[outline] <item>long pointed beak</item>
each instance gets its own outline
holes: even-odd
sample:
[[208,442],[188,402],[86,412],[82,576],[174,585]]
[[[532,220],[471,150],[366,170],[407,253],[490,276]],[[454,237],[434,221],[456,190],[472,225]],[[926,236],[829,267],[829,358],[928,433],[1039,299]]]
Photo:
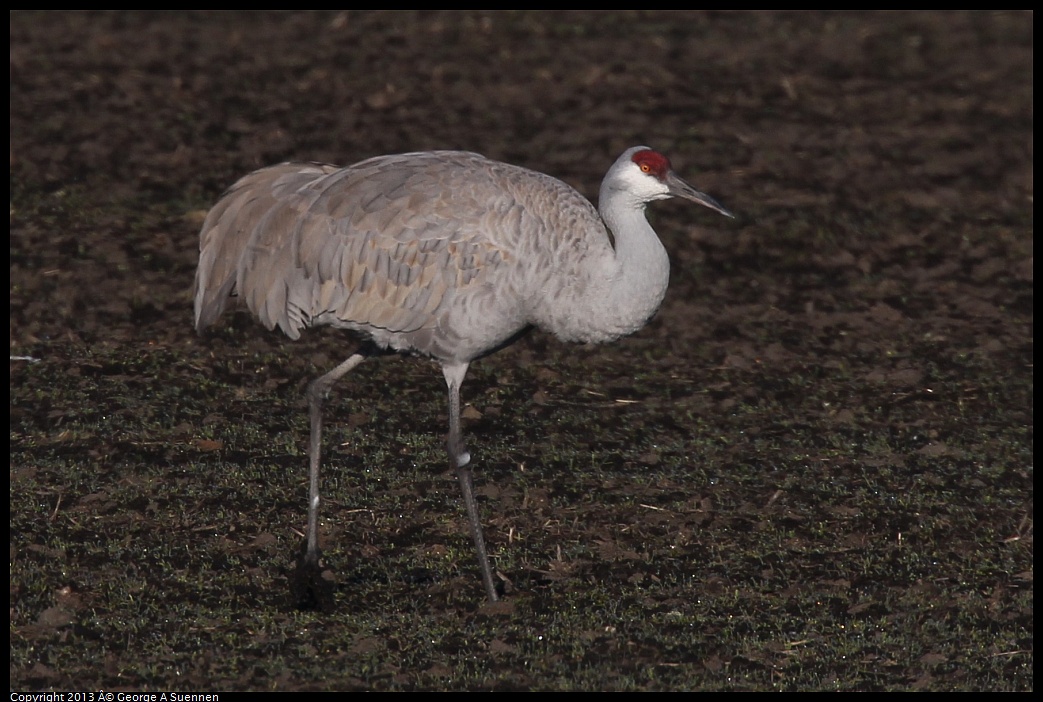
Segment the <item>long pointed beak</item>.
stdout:
[[732,218],[736,217],[732,213],[710,196],[695,189],[679,177],[672,170],[667,174],[666,183],[671,195],[692,201],[714,210],[728,217]]

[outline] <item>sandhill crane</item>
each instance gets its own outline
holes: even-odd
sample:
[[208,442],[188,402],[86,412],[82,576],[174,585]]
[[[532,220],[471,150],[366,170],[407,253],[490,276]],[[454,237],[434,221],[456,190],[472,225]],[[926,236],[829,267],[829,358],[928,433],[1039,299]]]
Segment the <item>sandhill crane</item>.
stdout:
[[309,385],[310,467],[307,544],[299,569],[319,572],[318,524],[322,405],[333,384],[372,354],[386,350],[430,357],[440,363],[448,389],[448,456],[460,483],[488,599],[498,599],[474,496],[470,458],[460,430],[460,389],[470,362],[507,344],[532,325],[567,341],[601,343],[638,331],[658,309],[668,284],[669,256],[643,213],[648,202],[673,197],[688,199],[731,217],[729,210],[677,177],[667,158],[643,145],[626,150],[609,169],[600,188],[598,211],[573,188],[548,175],[465,152],[440,151],[380,156],[343,168],[322,164],[284,163],[248,174],[227,191],[205,219],[200,236],[200,257],[195,283],[195,326],[199,332],[215,322],[235,293],[268,330],[277,326],[294,341],[307,326],[328,325],[361,333],[365,343],[350,357]]

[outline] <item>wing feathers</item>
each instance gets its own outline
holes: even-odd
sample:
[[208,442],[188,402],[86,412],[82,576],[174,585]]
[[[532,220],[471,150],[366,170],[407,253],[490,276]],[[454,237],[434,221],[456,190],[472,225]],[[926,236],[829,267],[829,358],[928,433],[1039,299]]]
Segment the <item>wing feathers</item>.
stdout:
[[[333,324],[371,333],[413,333],[434,343],[441,316],[468,287],[498,280],[496,271],[532,259],[532,250],[556,235],[531,214],[533,203],[523,204],[517,199],[525,190],[545,199],[551,209],[567,205],[590,221],[599,222],[595,211],[582,197],[557,180],[457,151],[378,157],[341,170],[328,165],[286,163],[255,172],[238,181],[208,214],[201,232],[195,303],[197,329],[213,324],[235,292],[268,328],[280,327],[290,338],[298,338],[302,329],[313,324]],[[406,339],[401,348],[418,348]],[[397,344],[385,334],[384,343]]]

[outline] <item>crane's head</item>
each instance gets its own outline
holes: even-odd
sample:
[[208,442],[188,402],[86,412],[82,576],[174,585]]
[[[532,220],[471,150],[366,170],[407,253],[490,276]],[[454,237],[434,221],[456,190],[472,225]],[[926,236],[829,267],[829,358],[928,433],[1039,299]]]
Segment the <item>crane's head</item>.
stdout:
[[627,193],[639,203],[645,203],[656,200],[678,197],[689,200],[710,208],[726,216],[735,218],[733,214],[710,196],[696,190],[674,173],[667,157],[645,146],[637,146],[624,152],[609,171],[605,184],[612,189]]

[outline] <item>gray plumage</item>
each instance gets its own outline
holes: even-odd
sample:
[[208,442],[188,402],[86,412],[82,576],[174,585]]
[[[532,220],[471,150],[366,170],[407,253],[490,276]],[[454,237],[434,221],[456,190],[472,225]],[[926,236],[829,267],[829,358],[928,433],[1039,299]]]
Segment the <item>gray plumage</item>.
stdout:
[[[378,349],[415,353],[440,361],[450,392],[449,462],[459,473],[487,593],[494,601],[497,597],[473,498],[469,458],[459,433],[459,388],[470,362],[506,343],[530,325],[569,341],[606,342],[638,330],[655,313],[665,293],[669,272],[668,256],[643,214],[647,202],[679,195],[731,216],[727,210],[677,177],[665,157],[645,147],[634,147],[619,157],[602,182],[598,211],[573,188],[550,176],[464,152],[426,152],[376,157],[345,168],[318,164],[286,163],[257,171],[239,180],[209,213],[202,228],[195,291],[195,323],[199,332],[215,322],[235,294],[268,329],[277,327],[294,340],[309,326],[328,325],[358,332]],[[333,383],[367,357],[363,349],[309,387],[312,425],[308,548],[303,566],[318,570],[318,480],[322,402]]]

